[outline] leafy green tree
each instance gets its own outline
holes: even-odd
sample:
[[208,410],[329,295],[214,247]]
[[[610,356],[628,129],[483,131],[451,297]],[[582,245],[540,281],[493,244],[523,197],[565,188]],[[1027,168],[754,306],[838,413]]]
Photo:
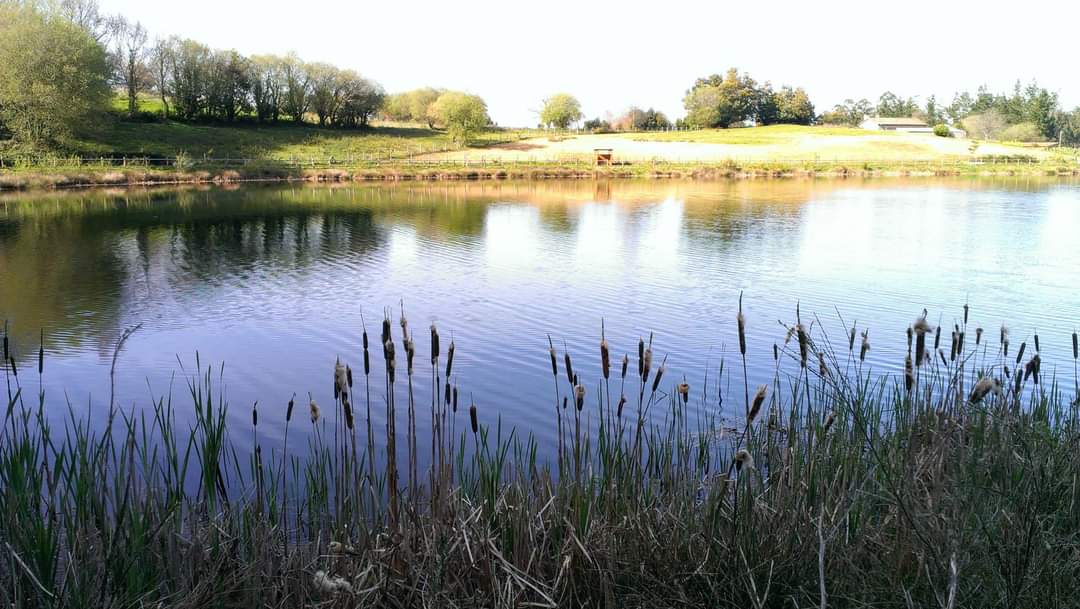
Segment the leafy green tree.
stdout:
[[339,81],[338,88],[339,96],[333,119],[335,125],[348,128],[357,127],[366,127],[371,119],[383,105],[385,97],[383,89],[377,84],[363,77],[351,70],[344,70],[339,73]]
[[486,104],[479,96],[452,91],[441,94],[432,106],[429,113],[442,126],[446,129],[456,143],[465,145],[474,134],[490,124]]
[[206,111],[207,92],[209,75],[208,66],[211,53],[208,47],[192,40],[182,40],[177,42],[170,56],[171,66],[171,90],[176,114],[181,119],[192,120],[200,117]]
[[115,20],[113,40],[117,81],[123,86],[127,97],[128,115],[133,116],[138,112],[138,94],[143,91],[150,79],[150,72],[146,63],[148,34],[141,23],[128,21],[121,17]]
[[409,92],[409,109],[411,120],[422,123],[426,123],[429,128],[434,128],[438,118],[433,111],[434,104],[445,91],[443,90],[430,87],[425,87]]
[[971,137],[977,139],[988,140],[997,139],[1000,134],[1008,127],[1008,123],[1003,113],[996,109],[991,108],[985,111],[967,116],[963,122],[964,128]]
[[332,119],[341,100],[342,88],[342,80],[340,70],[334,66],[326,63],[313,63],[307,65],[307,72],[311,82],[310,97],[311,110],[315,113],[320,126],[324,126]]
[[874,110],[874,106],[867,99],[861,99],[857,101],[849,98],[842,103],[835,106],[832,110],[822,114],[818,122],[826,124],[856,126],[860,125]]
[[968,92],[963,92],[958,94],[954,95],[953,101],[946,107],[944,114],[952,125],[959,125],[965,117],[971,113],[974,104],[974,100]]
[[252,82],[250,76],[249,60],[234,50],[211,52],[208,62],[206,94],[206,108],[209,115],[231,122],[236,120],[240,115],[251,111],[251,90]]
[[582,119],[583,115],[578,100],[571,95],[564,93],[558,93],[545,100],[540,116],[541,124],[560,129],[566,129],[572,124]]
[[748,74],[740,74],[737,69],[732,68],[722,77],[716,74],[696,80],[694,87],[684,96],[684,106],[687,112],[687,121],[698,128],[717,127],[727,127],[754,118],[759,99],[759,95],[756,83]]
[[282,61],[281,66],[284,89],[284,95],[282,103],[282,111],[298,123],[302,122],[310,106],[311,79],[305,63],[293,53],[289,53]]
[[880,117],[913,117],[919,110],[918,105],[914,98],[903,98],[888,90],[880,96],[876,109],[876,115]]
[[783,124],[811,125],[815,116],[815,109],[808,95],[804,89],[785,86],[771,96],[776,110],[775,122]]
[[106,108],[110,97],[108,82],[109,66],[104,47],[83,29],[68,20],[28,8],[0,3],[0,122],[17,139],[32,145],[46,145],[64,140],[89,123]]
[[281,68],[282,59],[272,55],[259,55],[251,57],[249,63],[252,104],[256,115],[257,120],[277,122],[280,115],[282,102],[284,95],[284,81]]

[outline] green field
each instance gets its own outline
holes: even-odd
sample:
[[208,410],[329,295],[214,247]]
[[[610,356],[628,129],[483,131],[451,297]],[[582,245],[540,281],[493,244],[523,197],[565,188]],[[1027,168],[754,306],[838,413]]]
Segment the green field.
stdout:
[[634,134],[633,139],[640,141],[656,141],[725,144],[767,145],[787,142],[794,138],[812,136],[818,137],[827,136],[867,136],[898,135],[892,132],[871,131],[850,127],[825,126],[771,125],[762,127],[721,129],[707,129],[688,131],[651,132]]

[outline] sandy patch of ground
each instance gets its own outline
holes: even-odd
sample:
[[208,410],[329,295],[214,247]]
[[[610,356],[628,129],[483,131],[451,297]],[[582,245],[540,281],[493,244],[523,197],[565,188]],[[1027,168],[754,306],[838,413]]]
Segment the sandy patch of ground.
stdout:
[[[746,161],[897,161],[953,159],[970,157],[972,141],[966,139],[944,138],[919,134],[871,134],[864,135],[798,135],[779,143],[759,144],[735,144],[634,140],[632,135],[593,134],[573,136],[559,139],[535,138],[504,145],[427,155],[422,159],[455,161],[474,160],[520,162],[537,161],[592,162],[595,148],[613,149],[616,161],[720,162],[725,160]],[[980,144],[975,152],[976,156],[1021,154],[1041,158],[1048,154],[1043,150],[996,144]]]

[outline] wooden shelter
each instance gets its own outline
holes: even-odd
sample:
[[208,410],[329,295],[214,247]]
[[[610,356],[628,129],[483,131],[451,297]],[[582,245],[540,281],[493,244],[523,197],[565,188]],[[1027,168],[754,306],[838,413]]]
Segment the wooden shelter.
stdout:
[[595,158],[595,166],[608,165],[613,165],[613,149],[607,148],[594,148]]

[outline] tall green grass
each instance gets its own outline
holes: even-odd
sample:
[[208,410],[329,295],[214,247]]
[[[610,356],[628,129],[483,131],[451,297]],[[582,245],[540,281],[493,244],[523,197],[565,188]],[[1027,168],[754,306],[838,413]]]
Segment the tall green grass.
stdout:
[[[746,318],[729,321],[740,337],[740,359],[699,384],[675,374],[643,338],[634,357],[614,358],[605,339],[593,354],[559,352],[551,340],[551,423],[558,442],[542,449],[535,438],[518,434],[482,401],[460,391],[453,344],[432,327],[426,345],[418,345],[403,315],[364,335],[353,360],[333,365],[336,403],[320,405],[298,396],[279,405],[254,404],[250,429],[228,429],[221,370],[197,360],[180,407],[167,397],[138,410],[72,408],[62,425],[45,407],[46,360],[16,362],[5,341],[7,399],[0,450],[0,603],[15,607],[662,607],[1066,607],[1080,599],[1080,448],[1076,378],[1063,383],[1042,361],[1039,342],[1010,346],[1007,334],[969,328],[965,322],[943,330],[917,320],[909,333],[908,362],[899,377],[876,373],[864,362],[870,335],[858,327],[835,343],[799,313],[775,345],[746,345]],[[260,422],[285,417],[284,451],[263,451]],[[744,379],[747,362],[772,363],[772,383],[751,388]],[[575,376],[575,360],[600,356],[601,378]],[[718,417],[718,402],[744,414],[736,428]],[[238,433],[253,439],[251,455],[235,449]],[[427,382],[434,398],[422,405],[413,396]],[[382,357],[384,374],[372,374],[372,361]]]

